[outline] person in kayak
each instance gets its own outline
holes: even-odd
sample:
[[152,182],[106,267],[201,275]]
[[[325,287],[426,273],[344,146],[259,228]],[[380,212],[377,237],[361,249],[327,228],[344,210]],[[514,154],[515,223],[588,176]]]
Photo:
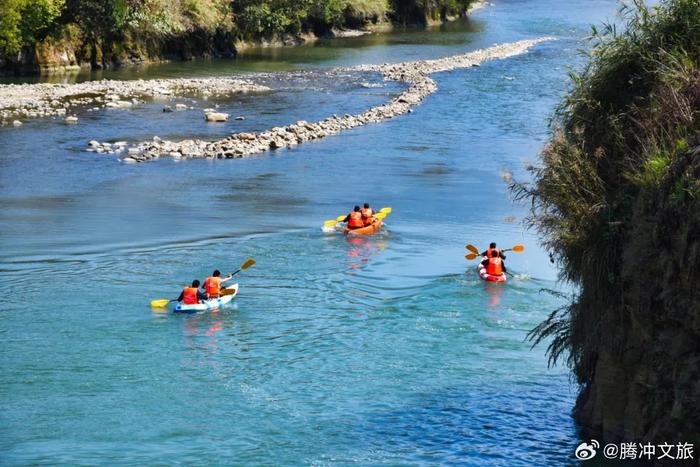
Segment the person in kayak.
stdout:
[[364,207],[360,210],[363,222],[365,226],[370,225],[373,221],[373,217],[375,213],[368,203],[364,203]]
[[352,212],[349,213],[343,221],[343,222],[347,222],[347,226],[350,230],[361,228],[365,226],[364,222],[362,218],[361,210],[359,206],[355,206]]
[[189,305],[197,304],[207,300],[207,294],[199,289],[200,281],[195,279],[192,283],[190,287],[185,287],[176,301]]
[[233,277],[231,273],[225,278],[220,278],[221,274],[219,270],[214,270],[211,276],[207,278],[204,282],[204,288],[208,298],[219,298],[220,296],[221,284],[229,280]]
[[491,257],[488,257],[481,262],[481,265],[486,268],[487,273],[492,276],[500,276],[507,273],[507,269],[505,265],[504,259],[501,255],[501,252],[494,247],[490,252]]
[[493,251],[497,251],[499,255],[499,257],[503,260],[507,259],[502,250],[498,249],[495,242],[491,242],[487,250],[481,253],[481,256],[483,256],[487,259],[491,258],[492,256],[491,252],[492,253]]

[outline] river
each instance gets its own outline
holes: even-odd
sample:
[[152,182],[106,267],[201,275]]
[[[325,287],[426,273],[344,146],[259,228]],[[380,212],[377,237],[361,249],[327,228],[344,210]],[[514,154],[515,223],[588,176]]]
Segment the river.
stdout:
[[[579,435],[570,415],[577,389],[565,367],[548,368],[543,346],[531,350],[524,336],[563,301],[541,289],[567,290],[532,233],[522,227],[526,206],[514,204],[500,175],[507,169],[523,180],[548,136],[547,121],[567,87],[567,70],[583,63],[578,53],[592,25],[614,16],[614,0],[501,0],[476,13],[470,21],[437,28],[332,40],[297,48],[251,50],[236,60],[167,64],[80,76],[76,79],[247,75],[271,85],[273,92],[222,99],[175,99],[198,109],[164,114],[162,101],[143,103],[131,109],[79,113],[80,123],[71,126],[49,118],[0,129],[0,267],[6,298],[0,317],[0,457],[5,465],[235,464],[298,465],[559,465],[572,463]],[[85,152],[86,141],[204,138],[357,112],[387,100],[402,88],[373,76],[333,73],[330,67],[443,57],[502,43],[548,35],[556,37],[524,55],[433,76],[440,88],[409,114],[285,150],[239,160],[158,161],[135,165],[120,164],[115,156]],[[231,308],[208,314],[185,316],[154,312],[147,306],[151,299],[176,296],[183,285],[218,268],[228,273],[250,257],[258,264],[238,275],[242,291]],[[393,208],[386,234],[355,240],[321,233],[322,223],[365,201]],[[508,267],[519,276],[504,287],[483,284],[464,255],[466,242],[483,247],[493,240],[506,247],[523,242],[526,252],[508,256]],[[246,120],[207,125],[201,117],[201,108],[214,105]]]

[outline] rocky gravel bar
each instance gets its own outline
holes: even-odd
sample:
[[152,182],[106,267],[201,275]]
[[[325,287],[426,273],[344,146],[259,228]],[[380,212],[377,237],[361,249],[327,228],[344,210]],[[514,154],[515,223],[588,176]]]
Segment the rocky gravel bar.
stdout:
[[0,122],[16,118],[30,118],[56,116],[64,116],[77,107],[92,107],[94,111],[103,108],[127,108],[140,102],[145,98],[166,98],[183,95],[196,95],[202,97],[232,95],[241,93],[270,91],[268,87],[257,84],[249,80],[228,78],[180,78],[172,79],[137,80],[129,81],[107,80],[94,81],[72,84],[18,84],[0,85]]
[[127,163],[137,163],[165,157],[180,159],[202,158],[219,159],[241,158],[271,150],[292,147],[305,142],[315,140],[366,124],[380,122],[412,111],[412,107],[421,103],[424,98],[437,90],[437,85],[429,75],[435,73],[476,66],[488,60],[502,59],[522,54],[537,44],[553,39],[548,37],[539,38],[498,45],[460,55],[438,59],[407,62],[394,64],[366,65],[338,69],[338,71],[365,72],[380,72],[384,79],[407,83],[407,89],[388,102],[371,108],[361,114],[340,116],[334,115],[317,122],[298,121],[292,124],[257,133],[253,132],[237,133],[217,141],[207,141],[196,139],[188,139],[181,141],[169,141],[158,138],[131,146],[121,161]]

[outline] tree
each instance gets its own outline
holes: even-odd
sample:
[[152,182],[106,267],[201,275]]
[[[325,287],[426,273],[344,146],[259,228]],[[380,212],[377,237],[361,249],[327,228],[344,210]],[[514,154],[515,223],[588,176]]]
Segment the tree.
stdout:
[[54,29],[64,6],[64,0],[0,0],[0,52],[9,55],[16,54],[24,45],[31,45],[44,39],[49,32]]

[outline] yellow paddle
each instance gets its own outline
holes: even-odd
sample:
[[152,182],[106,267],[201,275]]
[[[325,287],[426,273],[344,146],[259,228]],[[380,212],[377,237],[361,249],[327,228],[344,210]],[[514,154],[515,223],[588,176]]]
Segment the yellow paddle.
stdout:
[[[243,263],[238,270],[237,270],[229,275],[232,276],[243,270],[247,269],[257,263],[252,257]],[[220,296],[231,295],[235,293],[235,289],[231,288],[225,288],[220,290]]]
[[468,244],[464,247],[476,255],[480,255],[480,253],[478,249],[473,245],[472,244]]
[[[334,227],[338,223],[344,221],[347,215],[339,215],[335,220],[331,219],[324,221],[323,226],[326,228]],[[375,213],[375,217],[378,217],[383,220],[386,216],[392,212],[392,207],[385,207],[380,209],[376,215]],[[380,213],[383,216],[379,216]]]
[[[472,260],[477,258],[481,256],[478,249],[470,244],[465,247],[472,252],[464,256],[468,260]],[[507,249],[501,251],[505,252],[510,251],[519,252],[523,252],[525,248],[524,245],[515,245],[514,247]]]
[[257,263],[256,262],[253,258],[252,258],[250,258],[244,262],[240,267],[239,269],[232,273],[231,272],[231,276],[232,276],[243,270],[247,269]]
[[[178,301],[175,299],[170,300],[168,299],[157,299],[150,302],[151,307],[156,308],[162,308],[167,306],[171,302]],[[232,276],[243,270],[247,269],[257,263],[252,257],[243,263],[240,268],[230,275]],[[224,295],[228,295],[234,292],[232,290],[228,293],[221,293]],[[223,289],[223,292],[230,289]]]
[[171,302],[176,301],[177,300],[161,299],[155,299],[157,300],[152,300],[150,303],[151,307],[156,308],[161,308],[165,307]]
[[324,221],[324,227],[332,227],[336,225],[337,223],[341,222],[345,219],[346,215],[343,215],[339,216],[335,219],[331,219]]

